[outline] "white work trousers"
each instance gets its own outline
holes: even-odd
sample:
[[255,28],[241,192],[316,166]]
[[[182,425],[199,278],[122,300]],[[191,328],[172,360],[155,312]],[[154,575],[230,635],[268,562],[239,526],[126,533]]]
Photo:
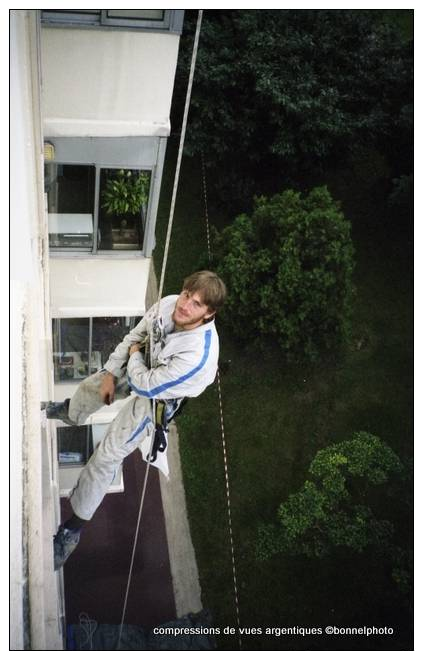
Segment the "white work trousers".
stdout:
[[[133,396],[122,408],[109,426],[104,438],[96,449],[81,473],[77,483],[72,492],[70,500],[74,513],[79,517],[85,520],[90,520],[103,499],[123,459],[140,446],[141,441],[147,436],[154,436],[154,427],[151,404],[150,400],[141,396]],[[100,385],[104,376],[99,372],[85,379],[79,386],[69,405],[69,418],[79,425],[84,425],[87,417],[105,405],[100,398]],[[126,398],[129,394],[128,386],[126,378],[122,378],[116,385],[115,399]]]

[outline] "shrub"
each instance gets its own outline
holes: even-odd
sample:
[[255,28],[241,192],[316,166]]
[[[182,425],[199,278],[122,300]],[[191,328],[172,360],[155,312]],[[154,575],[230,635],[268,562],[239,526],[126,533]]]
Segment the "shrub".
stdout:
[[342,342],[348,332],[352,289],[353,247],[350,235],[350,225],[326,187],[317,187],[304,197],[292,190],[287,190],[270,198],[256,198],[252,216],[241,214],[219,234],[215,232],[215,267],[228,286],[229,295],[222,318],[234,327],[236,336],[245,341],[258,341],[261,336],[277,341],[284,352],[291,357],[305,357],[314,361],[321,354]]
[[392,478],[402,476],[404,472],[404,466],[392,449],[376,436],[366,432],[357,432],[352,439],[328,446],[317,453],[309,468],[311,480],[306,480],[302,488],[289,496],[279,507],[276,524],[262,524],[259,528],[259,536],[256,553],[259,560],[265,560],[274,555],[282,552],[292,555],[303,554],[311,558],[319,558],[329,555],[337,546],[360,552],[370,546],[391,563],[392,577],[402,591],[406,591],[410,578],[410,553],[394,544],[394,526],[389,520],[377,518],[370,505],[372,487],[386,485]]

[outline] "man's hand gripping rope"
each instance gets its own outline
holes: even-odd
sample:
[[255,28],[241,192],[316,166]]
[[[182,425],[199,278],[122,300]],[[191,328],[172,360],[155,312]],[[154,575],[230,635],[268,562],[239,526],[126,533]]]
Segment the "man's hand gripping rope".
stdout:
[[[111,372],[105,372],[100,388],[100,393],[102,401],[105,405],[110,405],[114,402],[116,382],[116,378]],[[146,355],[147,354],[148,346],[148,336],[144,341],[133,344],[128,348],[128,354],[129,356],[136,352],[141,352],[143,349]]]

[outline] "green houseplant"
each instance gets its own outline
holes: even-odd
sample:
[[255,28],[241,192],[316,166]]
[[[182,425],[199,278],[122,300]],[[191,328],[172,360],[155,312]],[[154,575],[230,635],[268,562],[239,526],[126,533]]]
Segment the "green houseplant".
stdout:
[[125,242],[132,248],[131,244],[135,244],[138,240],[140,229],[140,219],[141,210],[146,208],[149,194],[150,177],[147,172],[121,169],[109,171],[102,195],[102,207],[107,215],[111,217],[112,222],[110,226],[113,243],[113,248],[121,248]]
[[102,195],[103,202],[102,207],[106,209],[107,214],[123,216],[126,215],[136,215],[140,213],[141,208],[147,204],[150,180],[149,175],[145,172],[141,172],[137,173],[130,170],[119,169],[117,174],[107,179],[104,191]]

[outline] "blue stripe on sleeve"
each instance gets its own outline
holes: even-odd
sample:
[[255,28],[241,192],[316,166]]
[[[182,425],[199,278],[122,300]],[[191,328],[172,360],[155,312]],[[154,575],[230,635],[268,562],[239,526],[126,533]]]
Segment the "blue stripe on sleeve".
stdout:
[[128,443],[135,439],[143,430],[148,423],[152,420],[148,417],[146,417],[139,426],[138,426],[126,443]]
[[185,375],[183,375],[176,379],[158,386],[148,391],[141,390],[134,386],[129,377],[128,378],[128,382],[132,390],[133,390],[138,394],[150,398],[152,398],[163,391],[182,383],[191,378],[203,368],[208,358],[210,350],[212,332],[208,329],[205,333],[204,344],[204,349],[202,358],[199,364]]

